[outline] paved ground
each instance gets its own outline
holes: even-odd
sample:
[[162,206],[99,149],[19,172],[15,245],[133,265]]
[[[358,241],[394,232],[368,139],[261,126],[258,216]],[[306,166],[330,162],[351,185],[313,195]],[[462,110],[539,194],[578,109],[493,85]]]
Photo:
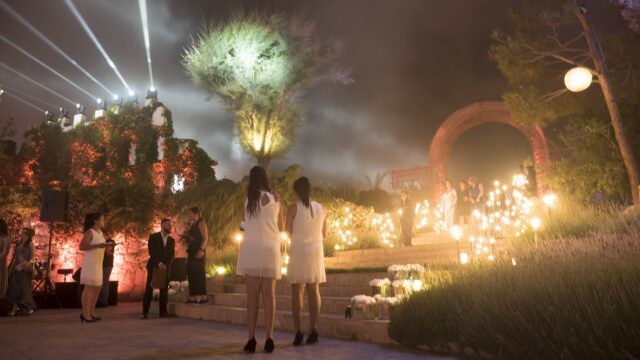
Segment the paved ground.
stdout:
[[[261,358],[270,359],[385,359],[441,359],[445,358],[408,350],[361,343],[321,338],[319,345],[298,347],[290,346],[294,334],[283,332],[275,333],[276,350],[272,355],[258,352],[254,355],[246,355],[241,351],[246,339],[246,331],[244,327],[178,318],[162,319],[151,318],[145,321],[139,319],[140,304],[122,304],[108,309],[98,309],[103,321],[96,323],[79,323],[79,309],[42,310],[30,317],[0,318],[0,359],[20,360],[25,359],[146,359],[150,360],[189,359],[209,359],[214,358],[237,359]],[[260,351],[264,342],[264,333],[259,333],[257,337]]]

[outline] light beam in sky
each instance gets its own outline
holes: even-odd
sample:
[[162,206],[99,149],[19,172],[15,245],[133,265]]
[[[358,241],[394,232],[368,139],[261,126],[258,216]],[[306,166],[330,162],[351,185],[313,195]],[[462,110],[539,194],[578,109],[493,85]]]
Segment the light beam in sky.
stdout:
[[43,113],[46,111],[45,110],[16,95],[11,93],[10,91],[5,90],[3,95],[7,95],[29,106],[34,109],[39,111],[39,112]]
[[20,91],[13,88],[11,88],[11,92],[18,95],[22,97],[28,98],[32,100],[42,104],[48,107],[50,107],[54,109],[59,107],[60,106],[43,100],[36,97],[25,92]]
[[90,97],[94,100],[98,98],[97,97],[75,83],[57,71],[52,68],[48,65],[24,49],[2,35],[0,35],[0,39],[21,53],[45,68],[65,81]]
[[110,66],[127,90],[128,93],[133,93],[133,90],[129,86],[123,77],[120,73],[115,64],[111,59],[90,28],[80,13],[71,0],[65,0],[65,3],[73,14],[77,20],[94,43],[97,48],[101,53],[105,59],[108,65]]
[[112,96],[114,93],[92,75],[88,71],[82,67],[72,58],[62,50],[36,28],[28,21],[7,4],[3,1],[0,1],[0,7],[12,16],[15,20],[19,22],[28,29],[35,35],[39,38],[51,48],[73,65],[79,70]]
[[152,65],[150,51],[150,46],[148,25],[147,6],[146,0],[138,0],[139,7],[142,27],[147,60],[149,76],[150,80],[150,89],[154,90],[155,88],[153,77],[152,69]]
[[62,99],[75,106],[77,102],[75,102],[68,98],[64,96],[44,85],[32,79],[26,75],[23,74],[9,66],[4,63],[0,62],[0,67],[2,67],[10,71],[28,81],[41,88],[46,90]]

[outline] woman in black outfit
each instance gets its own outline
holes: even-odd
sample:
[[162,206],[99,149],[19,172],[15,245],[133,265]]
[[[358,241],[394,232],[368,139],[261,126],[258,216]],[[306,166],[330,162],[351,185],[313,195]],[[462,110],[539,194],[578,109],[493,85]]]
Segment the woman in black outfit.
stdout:
[[206,304],[208,301],[206,289],[205,262],[205,251],[208,240],[208,234],[206,224],[202,218],[198,207],[194,207],[188,210],[189,219],[191,220],[192,224],[186,235],[188,243],[187,250],[187,276],[189,284],[189,299],[188,303]]

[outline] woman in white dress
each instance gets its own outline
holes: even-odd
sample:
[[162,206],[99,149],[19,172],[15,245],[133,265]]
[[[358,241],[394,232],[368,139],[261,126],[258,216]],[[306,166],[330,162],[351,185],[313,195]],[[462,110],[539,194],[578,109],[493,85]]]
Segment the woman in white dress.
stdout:
[[83,291],[81,296],[82,312],[80,316],[81,322],[94,322],[101,319],[95,315],[96,304],[102,286],[103,276],[102,269],[104,253],[106,244],[102,229],[104,225],[104,216],[98,212],[89,214],[85,217],[84,228],[84,235],[79,245],[79,249],[84,252],[84,256],[81,269],[80,278],[80,283],[84,286]]
[[445,185],[446,189],[442,196],[442,205],[444,212],[444,218],[447,230],[453,226],[455,217],[455,210],[457,202],[457,193],[455,189],[451,184],[450,180],[446,180]]
[[237,274],[244,275],[247,287],[247,307],[249,340],[244,348],[244,352],[255,352],[256,343],[255,336],[255,330],[258,313],[258,304],[260,293],[262,292],[264,307],[264,314],[266,333],[265,352],[270,353],[274,351],[273,333],[275,317],[275,286],[276,280],[281,278],[280,232],[283,227],[283,221],[279,197],[271,193],[266,172],[262,167],[255,166],[250,171],[244,219],[245,233],[239,248],[237,267]]
[[291,245],[289,255],[288,279],[292,287],[292,314],[296,333],[293,345],[297,346],[302,345],[304,335],[301,331],[301,316],[305,286],[307,291],[310,317],[309,330],[306,344],[314,344],[318,342],[318,334],[316,327],[321,305],[321,299],[318,284],[326,282],[323,241],[327,233],[326,219],[324,211],[320,204],[310,199],[311,186],[309,180],[305,177],[301,177],[293,183],[293,188],[297,201],[288,208],[286,226],[291,238]]

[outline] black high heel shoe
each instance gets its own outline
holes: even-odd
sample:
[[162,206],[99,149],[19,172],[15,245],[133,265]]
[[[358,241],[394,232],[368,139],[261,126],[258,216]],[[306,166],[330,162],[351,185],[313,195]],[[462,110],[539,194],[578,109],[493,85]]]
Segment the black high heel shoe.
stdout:
[[97,316],[91,315],[91,318],[96,321],[98,321],[102,320],[101,318]]
[[315,328],[309,335],[307,338],[306,343],[307,345],[314,344],[318,343],[318,340],[319,334]]
[[94,319],[93,318],[91,319],[87,319],[81,314],[80,314],[80,318],[81,322],[86,322],[90,323],[98,321]]
[[255,353],[255,351],[257,343],[255,339],[256,338],[251,338],[247,343],[244,348],[244,352],[251,353]]
[[298,330],[295,335],[293,346],[301,346],[303,343],[304,334],[299,330]]
[[267,353],[271,353],[274,351],[275,347],[273,340],[270,338],[266,340],[264,347],[264,351]]

